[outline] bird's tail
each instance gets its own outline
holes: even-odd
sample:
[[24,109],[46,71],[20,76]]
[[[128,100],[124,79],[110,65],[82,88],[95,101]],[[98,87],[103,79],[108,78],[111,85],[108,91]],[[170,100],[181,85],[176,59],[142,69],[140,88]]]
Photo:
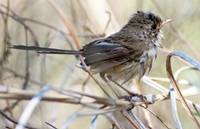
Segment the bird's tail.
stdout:
[[66,54],[77,55],[81,55],[82,53],[82,51],[70,50],[59,49],[51,48],[42,47],[32,46],[18,45],[11,45],[13,46],[9,46],[9,48],[14,49],[24,50],[35,51],[38,53],[51,54]]

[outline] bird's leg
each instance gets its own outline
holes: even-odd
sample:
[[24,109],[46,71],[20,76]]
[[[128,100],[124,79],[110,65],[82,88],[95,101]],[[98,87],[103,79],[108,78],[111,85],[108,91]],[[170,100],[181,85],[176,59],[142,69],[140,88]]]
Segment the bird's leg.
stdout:
[[113,89],[112,85],[109,83],[108,78],[107,78],[105,73],[101,73],[99,74],[100,76],[103,80],[109,87],[114,94],[119,98],[119,96],[115,89]]
[[111,81],[117,86],[126,92],[130,95],[133,96],[137,96],[138,94],[132,92],[127,89],[114,80],[113,81],[112,77],[108,77],[109,80]]

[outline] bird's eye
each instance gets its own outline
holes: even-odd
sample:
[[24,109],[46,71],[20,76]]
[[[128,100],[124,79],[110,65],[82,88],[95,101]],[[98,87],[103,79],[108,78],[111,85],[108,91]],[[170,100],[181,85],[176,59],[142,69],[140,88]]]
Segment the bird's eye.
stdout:
[[156,21],[157,19],[155,15],[151,13],[149,13],[148,15],[148,19],[151,21],[152,27],[151,25],[152,29],[157,29],[157,22]]
[[156,29],[157,27],[156,23],[155,25],[154,23],[152,26],[152,29]]
[[148,20],[149,19],[152,21],[154,21],[155,17],[151,12],[148,16]]

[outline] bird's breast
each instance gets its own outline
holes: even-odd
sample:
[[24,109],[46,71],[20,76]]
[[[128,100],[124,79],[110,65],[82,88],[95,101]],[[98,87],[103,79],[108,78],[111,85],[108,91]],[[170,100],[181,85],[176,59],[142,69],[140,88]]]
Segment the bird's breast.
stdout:
[[158,47],[154,45],[155,46],[150,47],[148,50],[144,51],[140,59],[140,60],[141,70],[142,68],[140,75],[138,76],[143,76],[144,74],[149,72],[151,70],[152,64],[154,61],[157,55]]
[[154,46],[150,48],[147,52],[147,56],[151,58],[155,58],[157,54],[158,49],[157,46]]

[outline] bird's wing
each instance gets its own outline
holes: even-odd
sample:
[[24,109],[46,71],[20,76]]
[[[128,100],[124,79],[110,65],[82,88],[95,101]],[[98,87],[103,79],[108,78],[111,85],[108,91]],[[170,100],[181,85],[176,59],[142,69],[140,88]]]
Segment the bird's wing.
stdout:
[[[114,43],[99,41],[99,42],[87,45],[83,48],[83,56],[85,57],[85,61],[87,65],[91,66],[91,68],[97,70],[97,72],[100,72],[119,65],[126,62],[136,60],[142,55],[137,51],[131,48],[129,48],[119,43]],[[138,58],[136,57],[137,55],[138,57]],[[134,55],[136,56],[133,56]]]

